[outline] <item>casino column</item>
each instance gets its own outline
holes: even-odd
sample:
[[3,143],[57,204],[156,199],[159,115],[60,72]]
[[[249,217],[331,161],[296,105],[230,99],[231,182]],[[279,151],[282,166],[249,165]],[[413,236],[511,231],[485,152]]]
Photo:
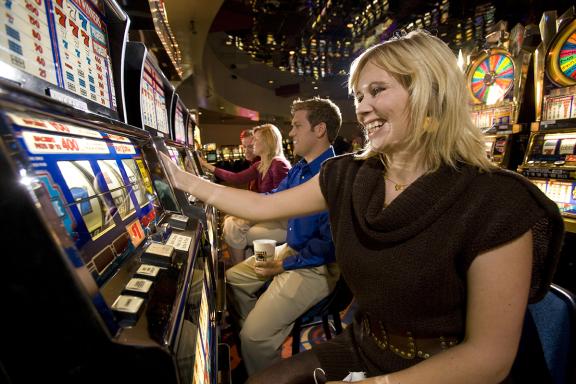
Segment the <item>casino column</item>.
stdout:
[[542,42],[535,52],[535,104],[539,107],[536,120],[531,124],[531,132],[528,149],[523,163],[518,170],[540,188],[550,198],[558,204],[565,222],[566,238],[555,282],[573,291],[576,289],[576,255],[573,250],[576,245],[576,18],[572,7],[558,18],[555,10],[543,13],[540,25]]

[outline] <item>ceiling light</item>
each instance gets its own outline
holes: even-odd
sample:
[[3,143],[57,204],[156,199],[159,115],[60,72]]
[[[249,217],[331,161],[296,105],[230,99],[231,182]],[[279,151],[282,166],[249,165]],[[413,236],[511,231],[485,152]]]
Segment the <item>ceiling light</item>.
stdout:
[[[338,75],[346,76],[351,59],[370,46],[388,39],[397,31],[408,32],[413,29],[425,27],[429,30],[434,31],[456,51],[464,44],[472,44],[478,40],[478,36],[488,30],[494,24],[495,14],[494,0],[488,0],[487,5],[477,6],[470,10],[463,20],[471,19],[470,27],[453,28],[453,19],[447,20],[451,10],[450,0],[439,0],[432,2],[427,2],[410,15],[400,16],[401,12],[390,5],[390,0],[345,0],[337,2],[333,0],[308,0],[300,3],[306,16],[298,26],[298,30],[294,32],[273,22],[269,23],[264,20],[286,20],[286,13],[296,12],[287,0],[250,0],[249,2],[254,22],[249,30],[234,33],[233,37],[229,37],[231,43],[248,54],[257,61],[271,65],[278,69],[315,78],[322,78]],[[483,21],[476,31],[474,24],[478,19]]]

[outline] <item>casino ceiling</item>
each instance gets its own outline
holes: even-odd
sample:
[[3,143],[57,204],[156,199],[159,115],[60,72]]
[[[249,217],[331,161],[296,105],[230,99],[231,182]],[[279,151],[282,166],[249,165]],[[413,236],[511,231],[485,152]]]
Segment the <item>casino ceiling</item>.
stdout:
[[[351,60],[365,48],[396,34],[406,32],[416,28],[425,28],[446,41],[457,54],[460,50],[470,52],[484,48],[486,35],[493,30],[504,28],[508,31],[517,24],[538,24],[544,11],[557,10],[560,15],[574,3],[567,0],[506,0],[492,1],[470,0],[454,1],[442,0],[225,0],[164,0],[166,15],[180,54],[180,76],[175,75],[172,80],[186,104],[205,112],[200,119],[201,123],[236,123],[245,119],[268,121],[287,120],[290,102],[297,97],[305,98],[317,95],[331,98],[342,106],[345,120],[353,121],[352,103],[346,92],[346,76]],[[124,0],[124,5],[133,20],[137,1]]]

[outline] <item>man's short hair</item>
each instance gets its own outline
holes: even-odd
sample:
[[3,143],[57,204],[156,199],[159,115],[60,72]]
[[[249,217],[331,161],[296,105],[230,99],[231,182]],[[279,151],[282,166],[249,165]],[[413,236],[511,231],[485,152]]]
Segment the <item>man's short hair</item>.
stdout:
[[338,133],[342,123],[341,113],[339,107],[333,102],[331,100],[318,97],[314,97],[314,98],[303,100],[298,99],[292,102],[291,113],[293,116],[296,111],[303,110],[307,111],[307,118],[312,128],[323,121],[326,125],[329,142],[332,142]]
[[245,129],[240,132],[240,140],[241,140],[245,138],[252,137],[254,135],[253,130],[253,129],[249,128],[251,129]]

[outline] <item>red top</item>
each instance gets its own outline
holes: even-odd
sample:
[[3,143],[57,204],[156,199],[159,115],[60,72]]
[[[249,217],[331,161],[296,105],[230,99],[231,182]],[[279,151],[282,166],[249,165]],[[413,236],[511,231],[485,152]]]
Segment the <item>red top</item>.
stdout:
[[250,190],[261,193],[269,192],[278,186],[280,182],[284,179],[291,167],[290,163],[284,157],[274,157],[267,172],[263,178],[258,171],[259,161],[254,162],[249,168],[237,173],[228,171],[220,168],[216,168],[214,174],[221,180],[234,184],[243,184],[251,181],[255,181],[255,189],[250,188]]

